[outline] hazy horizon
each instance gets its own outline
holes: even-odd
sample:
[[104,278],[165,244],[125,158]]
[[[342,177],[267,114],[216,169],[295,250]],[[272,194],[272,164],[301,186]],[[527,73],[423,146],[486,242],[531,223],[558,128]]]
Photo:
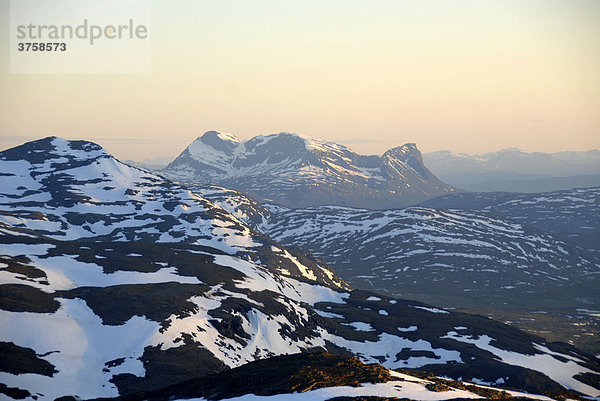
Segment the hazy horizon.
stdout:
[[[177,0],[172,2],[152,1],[152,62],[150,74],[10,74],[8,57],[0,58],[0,147],[4,149],[31,139],[53,135],[98,142],[119,159],[176,156],[195,138],[211,128],[243,138],[288,131],[347,145],[359,154],[380,154],[392,147],[414,141],[423,153],[442,150],[479,155],[509,147],[542,152],[600,149],[600,2],[590,0],[472,1],[296,1],[283,2],[262,0],[250,3]],[[9,28],[9,0],[0,0],[0,27],[5,34]],[[1,35],[0,50],[8,54],[8,35]]]
[[[192,138],[178,151],[172,154],[159,154],[137,153],[131,157],[118,157],[111,149],[119,149],[119,142],[134,146],[137,143],[143,143],[145,139],[141,138],[126,140],[127,139],[101,138],[65,137],[60,135],[30,136],[1,136],[0,143],[4,146],[0,147],[0,151],[15,147],[27,142],[36,140],[51,136],[55,136],[70,140],[86,140],[96,143],[104,148],[114,156],[121,160],[129,160],[137,162],[149,161],[161,159],[174,159],[182,153],[190,144],[204,133]],[[553,154],[563,152],[579,152],[600,151],[600,148],[580,149],[569,149],[559,150],[555,152],[547,152],[532,150],[525,150],[515,146],[509,146],[483,152],[474,153],[451,149],[438,149],[430,151],[425,151],[416,143],[418,149],[424,154],[440,151],[449,151],[456,154],[465,154],[474,156],[514,149],[526,153],[542,153]],[[415,143],[409,140],[401,143],[391,144],[378,153],[363,153],[354,148],[355,142],[345,142],[325,140],[329,142],[334,142],[345,146],[356,153],[364,155],[380,155],[390,149],[409,143]],[[290,133],[298,134],[313,139],[326,140],[322,138],[317,138],[295,132]],[[260,134],[257,135],[270,135],[290,131],[281,131],[283,132]],[[251,139],[253,137],[243,138],[238,138],[243,141]],[[105,146],[104,140],[113,145]],[[221,133],[230,133],[216,130],[208,130],[211,131],[217,131]]]

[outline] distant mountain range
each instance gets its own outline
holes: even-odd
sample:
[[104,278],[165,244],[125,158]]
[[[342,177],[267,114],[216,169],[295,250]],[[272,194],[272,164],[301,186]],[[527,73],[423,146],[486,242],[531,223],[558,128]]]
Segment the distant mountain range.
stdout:
[[[97,144],[51,137],[0,152],[0,371],[0,394],[13,399],[43,400],[109,397],[162,400],[201,397],[218,399],[259,392],[268,395],[371,382],[381,391],[363,395],[396,394],[403,398],[443,399],[484,394],[493,398],[511,396],[433,377],[424,382],[386,369],[421,369],[451,378],[559,397],[599,396],[600,360],[568,344],[551,342],[486,317],[450,311],[417,302],[350,288],[323,262],[300,249],[282,245],[245,224],[241,218],[260,206],[253,200],[238,202],[231,191],[211,189],[222,205],[236,205],[235,215],[187,188],[156,175],[119,162]],[[564,246],[543,235],[532,237],[533,247]],[[488,229],[520,235],[520,227],[499,224]],[[536,256],[551,258],[552,250],[536,249]],[[566,249],[554,258],[576,258]],[[573,270],[588,268],[583,258]],[[303,352],[311,355],[269,358]],[[515,247],[527,245],[517,237]],[[349,356],[374,365],[367,367]],[[569,274],[569,268],[561,268],[559,274]],[[314,353],[316,349],[337,355]]]
[[387,150],[382,156],[366,156],[360,155],[339,144],[306,138],[290,133],[283,133],[265,136],[258,136],[246,141],[241,141],[233,135],[210,131],[198,138],[161,172],[170,179],[201,185],[212,184],[243,191],[260,201],[272,202],[291,207],[304,207],[318,205],[337,205],[381,209],[407,206],[439,195],[454,192],[454,188],[437,179],[423,164],[421,154],[414,143]]
[[[472,184],[460,184],[459,186],[467,191],[480,192],[508,192],[531,193],[538,193],[579,188],[583,188],[600,187],[600,174],[598,175],[582,175],[562,177],[539,178],[535,179],[525,178],[521,175],[513,175],[513,178],[502,179],[479,182],[476,181]],[[448,177],[449,180],[456,182],[463,180],[469,180],[469,176],[465,175],[462,179],[457,177],[454,178]],[[512,176],[509,174],[503,176]]]
[[158,170],[162,169],[168,165],[169,163],[173,161],[173,157],[158,157],[150,159],[147,158],[141,161],[128,160],[124,160],[124,162],[132,166],[139,167],[151,170]]
[[527,153],[514,148],[510,148],[499,151],[478,155],[440,151],[423,154],[424,164],[442,180],[463,189],[473,191],[496,191],[527,192],[531,193],[583,187],[600,186],[600,151],[596,150],[584,151],[570,151],[554,153],[545,153],[539,152]]
[[[477,155],[451,152],[446,150],[427,153],[416,157],[413,165],[422,163],[424,167],[416,170],[427,169],[445,183],[467,191],[480,192],[518,192],[527,193],[548,192],[566,189],[595,187],[600,186],[600,150],[569,151],[553,153],[533,152],[529,153],[513,148],[509,148],[498,151]],[[171,178],[203,185],[211,183],[233,188],[250,193],[257,199],[276,202],[292,207],[314,206],[327,203],[307,200],[296,204],[282,198],[283,193],[292,190],[289,184],[279,184],[284,190],[279,196],[263,197],[264,188],[251,193],[261,184],[242,181],[241,177],[247,176],[250,170],[243,168],[244,162],[234,162],[236,172],[207,161],[222,158],[217,151],[202,145],[215,144],[220,140],[209,139],[214,136],[235,145],[230,150],[236,149],[234,158],[246,158],[243,144],[257,140],[242,141],[231,135],[211,131],[200,137],[178,157],[178,161],[164,173]],[[348,185],[334,185],[334,190],[340,190],[343,197],[349,200],[343,204],[331,194],[322,198],[330,204],[372,208],[403,207],[417,202],[397,202],[393,199],[381,200],[387,196],[377,185],[365,185],[379,189],[380,193],[350,201],[355,191],[370,193],[371,189],[362,188],[359,180],[351,174],[341,177]],[[125,160],[127,164],[152,170],[162,170],[173,162],[172,158],[163,157],[139,161]],[[315,191],[316,184],[305,177],[306,173],[301,171],[295,179],[291,163],[285,167],[272,165],[273,171],[295,181],[303,181],[310,190]],[[330,147],[340,149],[344,146],[301,137],[295,134],[289,134],[305,140],[311,153],[314,149]],[[318,175],[329,176],[332,161],[325,156],[324,163],[316,163],[316,170],[323,170],[312,177],[324,186],[326,179],[320,180]],[[364,170],[360,162],[348,172],[370,175],[374,171]],[[259,181],[266,164],[254,171],[254,181]],[[338,172],[347,167],[346,162],[333,168]],[[220,172],[212,175],[206,172],[216,167]],[[383,206],[372,206],[378,197]],[[358,155],[345,147],[354,160]],[[431,191],[424,191],[422,198],[430,197]],[[225,164],[233,162],[229,154],[226,158]],[[300,165],[315,163],[310,161],[299,161]],[[267,164],[275,160],[272,156],[262,155],[270,160]],[[208,165],[199,166],[189,158]],[[375,160],[376,156],[360,156],[364,158]],[[311,146],[310,143],[321,143],[322,146]],[[405,199],[412,198],[405,193],[401,196]],[[225,149],[216,144],[216,149],[221,151]],[[269,149],[265,148],[260,152],[269,153]],[[413,143],[404,146],[416,148]],[[356,191],[347,189],[354,185]],[[347,163],[350,158],[343,157]],[[205,178],[210,181],[201,182]],[[282,134],[267,136],[274,137]],[[320,196],[316,193],[313,198]]]

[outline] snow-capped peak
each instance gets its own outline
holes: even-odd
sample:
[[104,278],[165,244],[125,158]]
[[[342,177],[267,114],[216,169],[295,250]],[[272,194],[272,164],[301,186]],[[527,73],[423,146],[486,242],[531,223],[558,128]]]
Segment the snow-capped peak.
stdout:
[[243,142],[223,141],[216,132],[209,132],[194,142],[162,172],[170,178],[195,184],[223,186],[254,194],[257,198],[293,207],[330,204],[372,208],[405,206],[435,196],[454,191],[454,189],[440,181],[424,167],[421,154],[413,142],[390,150],[381,156],[366,156],[358,154],[342,145],[289,132],[254,137]]
[[415,143],[406,143],[406,144],[391,149],[383,154],[392,154],[397,157],[401,157],[404,158],[409,157],[413,157],[420,158],[421,154],[417,147]]
[[54,136],[50,136],[45,138],[29,142],[19,146],[3,151],[2,156],[3,160],[25,160],[34,165],[44,164],[49,162],[61,164],[70,161],[76,161],[78,162],[95,159],[99,157],[111,157],[109,153],[102,147],[92,142],[80,140],[73,141]]
[[230,133],[223,133],[216,131],[212,130],[206,132],[201,136],[200,136],[195,140],[200,141],[206,143],[210,143],[211,141],[218,140],[222,141],[227,142],[237,143],[242,142],[238,137]]
[[201,136],[196,139],[188,148],[192,154],[194,154],[193,149],[195,148],[208,146],[217,151],[227,153],[231,151],[237,147],[241,141],[241,140],[232,134],[226,133],[222,133],[215,131],[208,131]]

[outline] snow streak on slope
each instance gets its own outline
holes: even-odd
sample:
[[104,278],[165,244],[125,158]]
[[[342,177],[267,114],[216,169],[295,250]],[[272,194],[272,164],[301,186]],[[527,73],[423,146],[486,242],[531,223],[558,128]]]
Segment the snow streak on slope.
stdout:
[[598,390],[573,378],[574,375],[581,373],[595,373],[590,369],[582,371],[577,363],[582,361],[575,357],[569,357],[558,359],[553,357],[551,351],[540,345],[536,344],[536,348],[548,354],[542,354],[526,356],[494,347],[491,343],[495,340],[487,336],[480,336],[478,339],[471,336],[460,335],[454,331],[450,331],[446,337],[454,339],[468,343],[475,344],[480,348],[492,353],[505,362],[530,368],[532,367],[553,378],[562,385],[576,390],[585,394],[600,394]]

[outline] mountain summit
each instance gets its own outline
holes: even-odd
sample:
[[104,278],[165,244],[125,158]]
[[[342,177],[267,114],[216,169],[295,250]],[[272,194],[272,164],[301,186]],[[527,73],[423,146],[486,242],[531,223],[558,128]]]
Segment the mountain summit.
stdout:
[[424,166],[421,154],[413,142],[389,150],[381,156],[372,156],[359,155],[343,145],[309,138],[287,132],[264,136],[258,136],[243,142],[233,135],[209,131],[194,141],[171,163],[161,172],[169,178],[201,185],[212,184],[235,189],[251,194],[260,200],[276,202],[289,207],[302,207],[328,204],[378,209],[402,207],[440,195],[455,192],[454,188],[442,182]]

